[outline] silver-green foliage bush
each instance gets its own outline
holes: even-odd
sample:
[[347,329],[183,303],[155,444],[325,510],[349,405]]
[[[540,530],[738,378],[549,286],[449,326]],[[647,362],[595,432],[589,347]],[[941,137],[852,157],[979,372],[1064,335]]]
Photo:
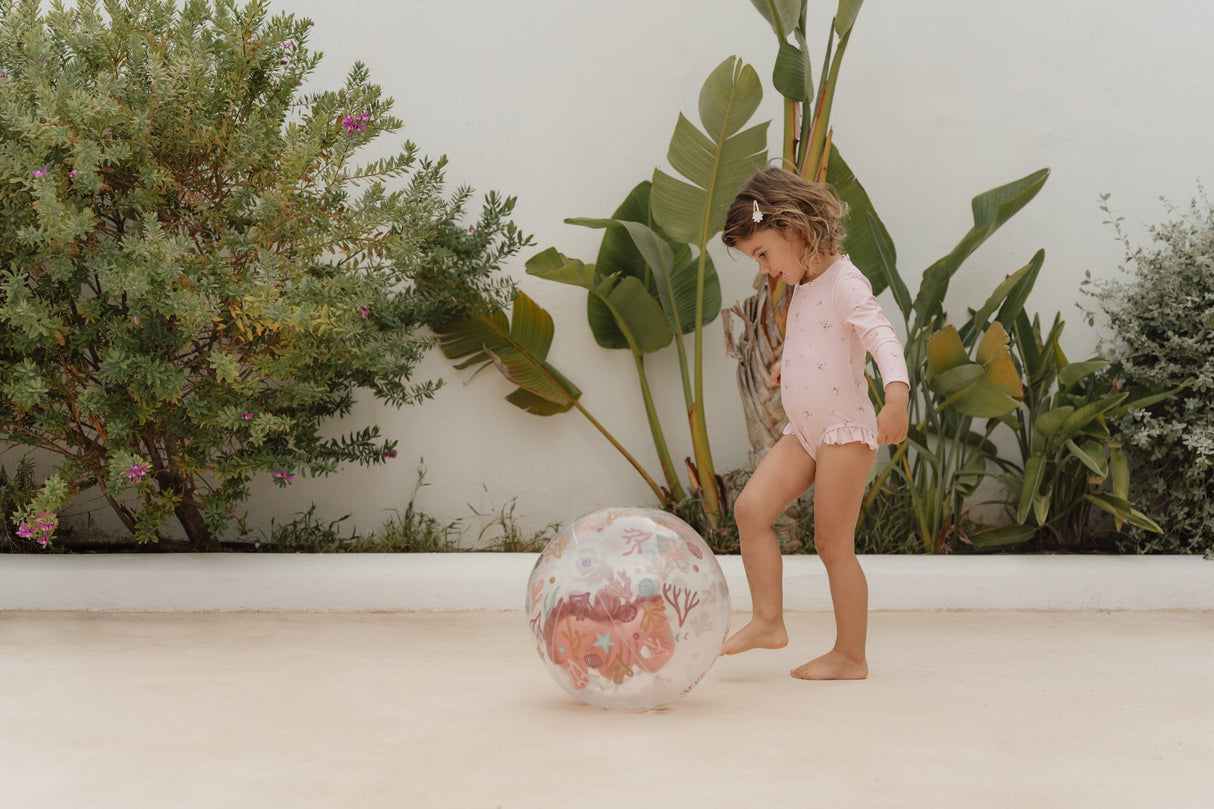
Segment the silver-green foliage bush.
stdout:
[[396,450],[373,426],[331,439],[321,429],[324,422],[349,414],[356,394],[369,392],[395,406],[429,398],[438,383],[410,378],[432,340],[423,325],[470,310],[502,290],[493,277],[499,261],[529,242],[508,219],[514,201],[489,194],[473,227],[462,221],[471,191],[443,195],[443,161],[424,160],[412,143],[367,163],[359,156],[372,142],[401,128],[390,101],[357,63],[339,89],[305,94],[302,89],[321,58],[308,47],[311,22],[288,15],[270,16],[266,0],[119,0],[40,3],[35,0],[0,0],[0,442],[35,448],[58,459],[39,492],[13,505],[18,536],[45,544],[58,526],[58,514],[83,488],[98,487],[126,527],[140,540],[156,540],[163,524],[176,517],[192,546],[215,547],[259,474],[285,486],[298,474],[326,475],[343,463],[379,464]]
[[1110,332],[1101,342],[1101,355],[1113,362],[1123,386],[1179,389],[1175,394],[1145,410],[1132,411],[1113,425],[1135,464],[1135,495],[1165,530],[1161,537],[1131,529],[1129,535],[1138,550],[1148,552],[1211,552],[1214,548],[1214,280],[1214,208],[1202,191],[1185,210],[1170,206],[1171,219],[1150,229],[1153,246],[1133,246],[1121,227],[1121,220],[1110,213],[1106,195],[1101,203],[1127,252],[1122,268],[1130,278],[1091,283],[1089,291],[1106,317]]

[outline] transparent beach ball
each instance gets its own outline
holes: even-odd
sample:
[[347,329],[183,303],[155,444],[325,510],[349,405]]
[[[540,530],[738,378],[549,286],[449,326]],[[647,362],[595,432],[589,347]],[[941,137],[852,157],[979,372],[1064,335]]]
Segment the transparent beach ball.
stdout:
[[697,531],[669,512],[643,508],[612,508],[595,511],[578,518],[547,544],[530,575],[526,602],[532,638],[551,676],[572,696],[591,705],[612,709],[641,710],[659,707],[690,691],[703,678],[718,656],[729,629],[731,607],[727,586],[718,562]]

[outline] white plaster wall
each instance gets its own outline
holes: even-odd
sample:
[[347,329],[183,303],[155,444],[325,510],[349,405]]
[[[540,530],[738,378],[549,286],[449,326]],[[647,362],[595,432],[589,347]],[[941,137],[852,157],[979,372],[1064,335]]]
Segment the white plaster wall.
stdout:
[[[970,226],[970,198],[1047,165],[1053,174],[1039,197],[967,263],[955,280],[948,307],[959,319],[1000,280],[1045,247],[1046,265],[1029,305],[1049,320],[1059,310],[1068,322],[1066,348],[1076,358],[1092,351],[1097,335],[1081,322],[1079,285],[1086,269],[1098,277],[1114,276],[1122,254],[1097,205],[1105,191],[1135,238],[1165,215],[1159,196],[1186,203],[1210,165],[1214,86],[1207,38],[1214,7],[1197,0],[1022,0],[1018,3],[869,0],[860,14],[845,61],[833,116],[835,139],[871,195],[898,248],[899,268],[914,289],[923,268],[950,250]],[[538,244],[508,266],[522,288],[551,312],[557,325],[551,360],[584,390],[584,404],[658,476],[629,356],[597,348],[584,321],[585,293],[524,276],[524,258],[551,244],[570,255],[593,261],[600,233],[563,224],[565,216],[608,216],[630,188],[661,165],[678,112],[694,117],[699,88],[710,70],[731,53],[756,66],[767,94],[757,119],[771,119],[774,147],[782,110],[769,82],[775,39],[748,0],[403,0],[278,0],[274,8],[314,19],[311,47],[327,55],[311,86],[335,87],[355,60],[363,60],[396,104],[408,137],[427,153],[449,155],[448,182],[518,196],[515,220]],[[421,457],[429,472],[417,505],[441,518],[463,518],[474,535],[484,523],[469,510],[492,511],[512,505],[521,526],[531,531],[606,504],[651,504],[650,492],[619,455],[576,412],[541,420],[500,401],[512,389],[491,370],[471,381],[435,354],[419,372],[450,381],[434,402],[400,411],[365,402],[353,414],[351,427],[373,422],[400,441],[400,456],[388,470],[351,468],[328,480],[298,481],[288,492],[260,484],[249,510],[254,527],[286,519],[315,501],[326,519],[350,513],[361,530],[372,530],[408,500]],[[707,331],[707,409],[717,469],[742,466],[748,449],[734,378],[718,322]],[[677,365],[672,352],[649,361],[676,456],[689,454]],[[754,268],[716,250],[726,305],[749,295]],[[816,79],[834,2],[811,0],[809,36]]]

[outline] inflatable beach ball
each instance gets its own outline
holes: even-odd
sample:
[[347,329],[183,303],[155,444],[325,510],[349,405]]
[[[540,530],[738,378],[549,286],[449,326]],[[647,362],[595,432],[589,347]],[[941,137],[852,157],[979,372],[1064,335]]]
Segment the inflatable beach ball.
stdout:
[[731,608],[727,586],[719,564],[702,538],[687,523],[664,511],[641,508],[602,509],[580,517],[551,540],[540,555],[528,581],[527,607],[532,637],[549,673],[571,696],[597,707],[632,710],[656,708],[691,690],[713,665],[728,633]]

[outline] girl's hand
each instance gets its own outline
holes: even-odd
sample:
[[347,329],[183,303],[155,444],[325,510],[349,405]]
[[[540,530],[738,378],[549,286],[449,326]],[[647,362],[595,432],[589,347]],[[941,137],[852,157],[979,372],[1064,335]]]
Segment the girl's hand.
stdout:
[[877,417],[877,440],[879,444],[899,444],[906,439],[909,427],[908,411],[909,389],[905,383],[893,382],[886,387],[885,403]]

